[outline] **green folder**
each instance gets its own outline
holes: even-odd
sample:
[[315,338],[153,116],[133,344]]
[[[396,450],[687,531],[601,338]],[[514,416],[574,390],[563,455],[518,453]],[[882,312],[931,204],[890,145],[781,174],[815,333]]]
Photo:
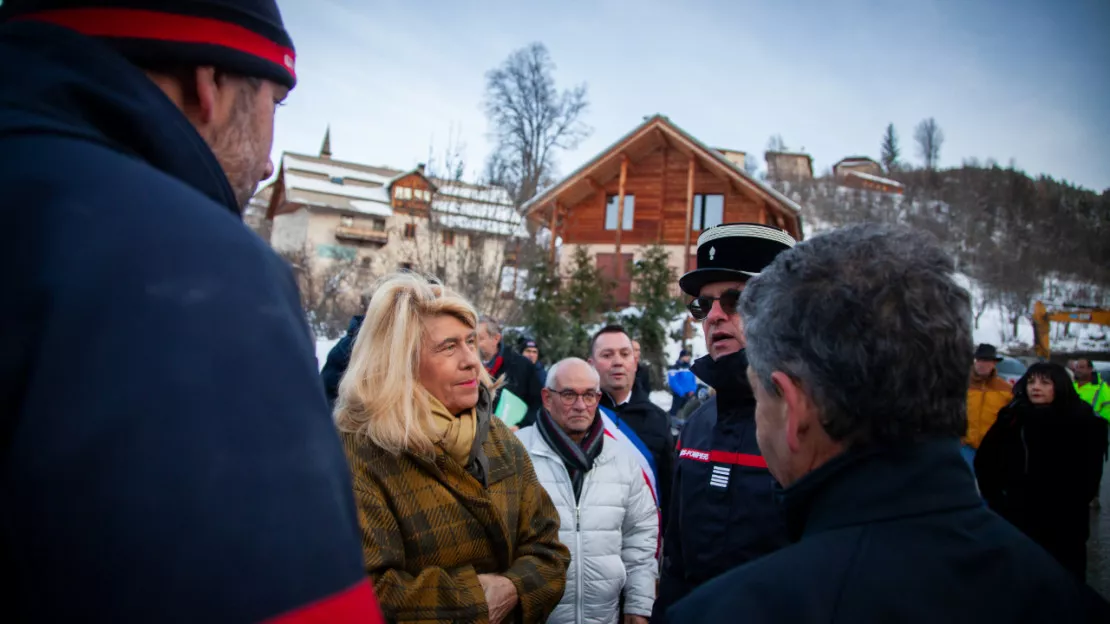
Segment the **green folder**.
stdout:
[[528,407],[526,403],[519,397],[507,390],[503,389],[500,392],[500,397],[496,408],[494,414],[510,427],[518,425],[523,420],[527,413]]

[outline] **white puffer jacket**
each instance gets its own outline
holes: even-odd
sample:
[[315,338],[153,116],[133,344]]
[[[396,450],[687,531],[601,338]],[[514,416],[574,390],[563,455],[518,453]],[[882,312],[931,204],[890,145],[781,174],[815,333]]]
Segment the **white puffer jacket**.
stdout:
[[554,624],[612,624],[617,622],[619,597],[623,588],[625,597],[624,614],[649,617],[654,603],[658,566],[655,557],[659,530],[657,510],[652,495],[639,465],[629,452],[610,438],[606,438],[592,469],[584,478],[580,501],[576,503],[569,474],[561,458],[551,449],[535,427],[530,425],[516,433],[530,455],[538,478],[557,507],[560,517],[560,540],[569,548],[571,556],[563,598],[547,621]]

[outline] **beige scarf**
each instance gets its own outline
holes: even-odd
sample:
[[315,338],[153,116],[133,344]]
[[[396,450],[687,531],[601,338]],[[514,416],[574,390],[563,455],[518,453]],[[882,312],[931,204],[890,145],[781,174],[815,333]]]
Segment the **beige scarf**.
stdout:
[[477,430],[477,417],[476,408],[472,408],[457,416],[450,413],[444,405],[437,399],[429,395],[435,426],[439,436],[436,443],[461,466],[465,468],[469,460]]

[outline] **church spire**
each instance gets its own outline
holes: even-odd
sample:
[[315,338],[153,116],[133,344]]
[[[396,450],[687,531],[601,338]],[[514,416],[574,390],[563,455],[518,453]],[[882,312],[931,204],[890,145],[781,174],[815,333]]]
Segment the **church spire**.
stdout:
[[331,150],[330,139],[330,123],[327,127],[321,148],[320,152],[320,156],[324,158],[330,158],[332,154]]

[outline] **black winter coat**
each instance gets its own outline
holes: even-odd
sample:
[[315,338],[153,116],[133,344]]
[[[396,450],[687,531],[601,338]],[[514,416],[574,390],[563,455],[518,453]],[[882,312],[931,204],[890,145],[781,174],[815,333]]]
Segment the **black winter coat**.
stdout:
[[1086,578],[1086,542],[1089,536],[1089,503],[1096,496],[1102,474],[1107,435],[1107,422],[1094,414],[1090,406],[1080,400],[1070,406],[1055,405],[1037,406],[1019,399],[1001,410],[998,419],[985,436],[975,457],[976,473],[982,495],[990,507],[1043,547],[1079,578]]
[[346,334],[342,336],[329,352],[324,366],[321,371],[321,376],[329,405],[334,409],[334,405],[337,399],[339,383],[349,364],[353,346],[364,319],[363,315],[355,315],[350,322]]
[[[507,379],[505,388],[525,402],[528,407],[528,412],[525,417],[517,426],[521,428],[534,424],[537,415],[542,406],[542,392],[543,385],[540,381],[537,372],[536,365],[522,355],[506,348],[501,351],[494,361],[492,366],[486,366],[494,380],[504,375]],[[500,393],[495,401],[500,402]]]
[[757,445],[754,414],[755,400],[746,376],[747,362],[745,353],[741,351],[724,357],[715,362],[708,356],[698,359],[691,370],[718,392],[693,413],[680,434],[670,507],[670,519],[664,539],[662,572],[653,620],[660,620],[665,610],[698,586],[736,566],[775,551],[789,543],[779,504],[774,495],[775,483]]
[[326,405],[311,338],[290,269],[241,219],[236,199],[218,160],[189,121],[148,77],[104,43],[60,27],[30,21],[0,24],[0,204],[6,236],[0,252],[4,291],[0,322],[0,568],[11,573],[0,591],[6,621],[241,622],[266,620],[365,583],[350,472]]
[[604,392],[599,405],[610,411],[618,427],[622,422],[634,431],[651,454],[655,469],[661,517],[661,536],[666,526],[672,481],[674,454],[674,441],[667,413],[652,402],[648,394],[634,390],[624,405],[616,406],[611,396]]
[[792,539],[798,543],[735,569],[700,587],[668,612],[667,622],[678,624],[741,622],[748,624],[968,623],[978,624],[1110,622],[1110,606],[1089,588],[1075,580],[1042,549],[984,506],[975,490],[973,478],[959,451],[958,439],[929,441],[902,447],[847,453],[816,469],[781,494]]

